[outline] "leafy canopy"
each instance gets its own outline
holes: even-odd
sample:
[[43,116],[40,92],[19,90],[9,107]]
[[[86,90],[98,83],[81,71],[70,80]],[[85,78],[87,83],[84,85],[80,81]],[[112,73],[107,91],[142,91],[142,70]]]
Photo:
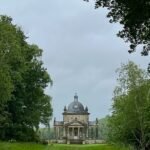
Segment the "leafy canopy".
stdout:
[[29,141],[37,139],[37,132],[40,123],[44,124],[44,125],[48,126],[52,115],[51,96],[44,94],[44,90],[49,84],[52,84],[52,81],[45,67],[44,69],[42,60],[40,59],[42,55],[42,50],[36,45],[31,45],[26,42],[26,37],[21,29],[16,25],[12,24],[12,18],[5,16],[0,16],[0,139],[6,140],[11,139],[15,139],[20,140]]
[[[123,27],[124,28],[120,31],[119,31],[117,35],[125,40],[125,42],[131,42],[129,51],[130,53],[135,51],[137,46],[140,45],[144,46],[143,47],[141,54],[145,56],[148,55],[148,54],[150,50],[150,1],[148,0],[96,0],[95,5],[96,8],[103,7],[107,8],[109,12],[108,11],[107,17],[110,18],[110,23],[114,23],[119,22]],[[90,0],[86,0],[84,1],[88,1]]]

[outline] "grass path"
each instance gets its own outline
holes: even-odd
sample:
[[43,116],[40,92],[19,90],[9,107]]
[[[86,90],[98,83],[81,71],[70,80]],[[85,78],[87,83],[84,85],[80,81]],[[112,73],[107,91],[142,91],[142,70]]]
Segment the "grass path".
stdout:
[[51,145],[45,146],[47,145],[43,145],[32,143],[14,143],[0,142],[0,150],[130,150],[126,148],[120,148],[115,146],[102,144],[100,145],[68,145],[62,144],[58,145],[58,144]]

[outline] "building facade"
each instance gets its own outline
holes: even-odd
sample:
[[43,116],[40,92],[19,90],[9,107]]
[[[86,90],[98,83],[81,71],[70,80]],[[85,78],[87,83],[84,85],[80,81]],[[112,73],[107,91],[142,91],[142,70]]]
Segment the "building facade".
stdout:
[[83,144],[88,140],[97,139],[98,135],[98,122],[97,118],[95,121],[89,121],[89,117],[90,113],[88,111],[88,107],[84,107],[78,100],[78,96],[76,94],[74,97],[74,101],[69,104],[68,109],[65,105],[63,115],[63,121],[56,121],[56,119],[54,119],[54,123],[55,137],[56,140],[62,140],[64,144],[65,143],[69,144],[72,143],[83,143]]

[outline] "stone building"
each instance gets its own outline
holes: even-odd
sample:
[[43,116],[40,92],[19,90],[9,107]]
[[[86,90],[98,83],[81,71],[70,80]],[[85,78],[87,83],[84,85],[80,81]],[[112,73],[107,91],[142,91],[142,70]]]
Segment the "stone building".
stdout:
[[89,140],[93,140],[97,139],[98,135],[98,122],[97,118],[95,121],[89,121],[89,117],[90,113],[88,111],[88,107],[84,107],[78,100],[78,96],[76,94],[74,97],[74,101],[69,104],[68,109],[65,105],[63,115],[63,121],[56,121],[56,117],[54,120],[54,123],[55,137],[57,141],[62,141],[62,143],[68,143],[66,144],[75,143],[83,143],[83,144]]

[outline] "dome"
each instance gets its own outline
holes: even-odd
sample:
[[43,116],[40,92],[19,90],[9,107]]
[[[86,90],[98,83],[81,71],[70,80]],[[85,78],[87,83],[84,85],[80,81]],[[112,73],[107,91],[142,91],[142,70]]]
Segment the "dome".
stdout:
[[74,97],[74,101],[73,102],[69,104],[67,112],[70,113],[85,113],[84,106],[82,105],[83,104],[78,101],[78,97],[76,94]]
[[77,112],[81,113],[79,112],[84,112],[84,108],[82,104],[81,103],[77,101],[78,102],[75,101],[71,103],[68,107],[68,111],[66,112],[75,113],[79,113]]

